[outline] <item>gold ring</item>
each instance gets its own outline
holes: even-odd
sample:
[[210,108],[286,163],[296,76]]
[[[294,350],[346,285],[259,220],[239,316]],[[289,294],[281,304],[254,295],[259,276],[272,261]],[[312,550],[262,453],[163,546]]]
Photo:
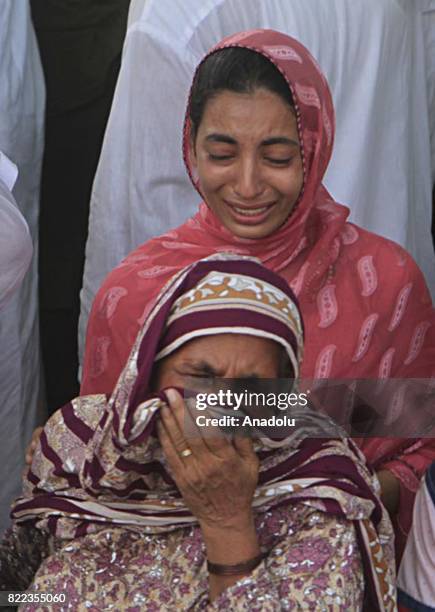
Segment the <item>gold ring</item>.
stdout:
[[180,456],[183,458],[186,458],[192,455],[192,450],[189,448],[187,448],[180,452]]

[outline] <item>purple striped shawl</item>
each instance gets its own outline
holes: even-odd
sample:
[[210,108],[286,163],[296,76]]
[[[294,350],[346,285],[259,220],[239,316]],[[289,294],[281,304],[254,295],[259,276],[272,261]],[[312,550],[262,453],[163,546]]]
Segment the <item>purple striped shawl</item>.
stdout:
[[[109,524],[155,533],[166,532],[195,522],[174,484],[154,431],[155,420],[165,398],[164,394],[150,396],[149,389],[151,373],[156,354],[174,350],[193,333],[197,336],[209,335],[218,327],[226,333],[240,333],[241,327],[253,335],[276,338],[287,350],[296,378],[302,353],[303,329],[295,298],[284,280],[252,260],[221,255],[197,263],[176,275],[164,289],[138,336],[130,356],[111,397],[100,395],[78,397],[56,412],[46,424],[30,470],[24,480],[23,495],[13,505],[12,516],[16,522],[31,521],[42,529],[64,538],[73,538],[102,529]],[[360,453],[350,440],[306,438],[296,446],[284,440],[276,449],[259,442],[257,448],[260,460],[259,484],[252,503],[256,512],[264,512],[277,504],[304,503],[355,522],[366,566],[374,569],[369,575],[370,592],[382,609],[388,609],[387,566],[379,541],[391,536],[391,526],[377,495],[375,482]],[[377,557],[372,554],[376,543]]]

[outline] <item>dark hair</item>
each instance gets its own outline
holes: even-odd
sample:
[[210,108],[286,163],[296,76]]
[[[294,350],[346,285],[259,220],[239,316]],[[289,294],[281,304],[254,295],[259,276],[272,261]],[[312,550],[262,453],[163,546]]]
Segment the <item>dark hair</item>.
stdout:
[[201,122],[207,102],[222,91],[227,90],[238,93],[252,93],[259,88],[264,88],[280,96],[290,107],[294,108],[292,96],[288,83],[276,66],[263,55],[250,49],[237,47],[230,47],[216,51],[203,61],[196,74],[192,85],[190,101],[190,117],[192,124],[192,137],[195,138]]

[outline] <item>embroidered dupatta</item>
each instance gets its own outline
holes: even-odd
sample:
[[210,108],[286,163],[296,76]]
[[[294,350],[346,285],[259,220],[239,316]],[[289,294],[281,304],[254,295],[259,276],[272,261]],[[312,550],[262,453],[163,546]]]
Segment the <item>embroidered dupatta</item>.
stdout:
[[[236,260],[223,255],[208,261],[202,261],[177,274],[164,289],[138,336],[112,396],[95,395],[76,398],[53,415],[44,429],[31,468],[26,476],[23,496],[14,505],[12,516],[17,523],[30,521],[41,529],[66,539],[96,533],[108,525],[118,525],[151,533],[161,533],[185,527],[196,521],[184,504],[172,480],[154,430],[155,421],[166,394],[150,395],[153,363],[157,355],[174,350],[189,338],[216,333],[243,333],[277,339],[287,352],[296,378],[303,349],[302,321],[292,292],[280,277],[249,260]],[[277,505],[302,503],[353,522],[357,534],[364,566],[368,600],[379,610],[394,610],[394,596],[391,548],[392,535],[390,522],[376,492],[378,485],[354,444],[348,439],[318,439],[270,441],[263,439],[256,444],[261,464],[259,482],[253,501],[254,511],[263,513]],[[181,299],[183,316],[172,309]]]

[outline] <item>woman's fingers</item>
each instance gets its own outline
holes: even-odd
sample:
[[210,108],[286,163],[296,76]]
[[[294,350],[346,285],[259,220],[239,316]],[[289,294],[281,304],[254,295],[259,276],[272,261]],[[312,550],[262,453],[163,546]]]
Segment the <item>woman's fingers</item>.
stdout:
[[183,469],[184,465],[180,453],[175,447],[169,435],[162,422],[160,422],[157,424],[159,440],[162,446],[165,456],[169,464],[172,469],[176,474],[180,473]]
[[[202,439],[197,436],[192,436],[192,427],[189,427],[190,423],[184,401],[180,394],[175,389],[169,389],[166,393],[170,405],[163,407],[161,411],[161,422],[177,453],[182,457],[184,453],[190,452],[194,455],[200,455],[204,449],[204,445]],[[186,435],[186,429],[190,432],[189,438]],[[189,456],[185,454],[185,459]],[[187,420],[187,429],[186,426],[186,418]]]
[[222,451],[232,451],[232,446],[229,438],[225,436],[219,427],[211,425],[204,427],[200,427],[197,425],[194,417],[189,410],[180,394],[175,389],[170,389],[166,392],[171,408],[171,413],[177,423],[178,428],[192,450],[197,456],[204,453],[211,452],[217,454]]
[[[225,440],[225,447],[220,446],[221,452],[215,452],[208,447],[212,438],[203,438],[203,432],[199,431],[195,437],[191,435],[192,428],[196,426],[181,395],[173,389],[166,392],[169,405],[162,408],[158,425],[158,434],[161,445],[173,478],[187,506],[200,523],[214,526],[218,524],[222,526],[233,524],[236,519],[251,512],[252,500],[258,478],[258,460],[253,450],[251,439],[237,438],[233,445],[232,441]],[[221,437],[225,436],[217,427],[215,433]]]
[[164,406],[160,412],[162,428],[163,428],[176,453],[181,457],[183,452],[191,449],[186,439],[172,408],[173,407]]
[[[179,458],[183,458],[183,453],[191,453],[199,460],[212,453],[216,458],[233,460],[237,454],[242,460],[256,459],[256,455],[254,451],[252,441],[249,437],[239,436],[230,437],[224,434],[218,426],[209,425],[204,427],[199,427],[192,416],[179,392],[174,389],[168,389],[166,393],[170,407],[162,408],[161,418],[164,428]],[[190,455],[185,455],[185,460]]]

